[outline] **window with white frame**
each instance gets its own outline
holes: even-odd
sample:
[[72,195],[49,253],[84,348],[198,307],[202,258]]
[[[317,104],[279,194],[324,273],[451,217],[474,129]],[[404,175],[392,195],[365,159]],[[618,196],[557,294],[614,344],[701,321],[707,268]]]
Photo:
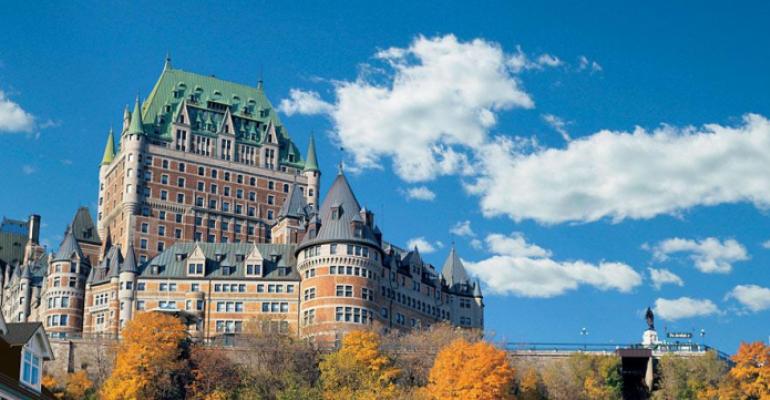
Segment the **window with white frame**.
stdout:
[[22,382],[28,385],[36,387],[40,385],[40,380],[41,360],[39,356],[34,354],[29,350],[24,351],[21,379]]

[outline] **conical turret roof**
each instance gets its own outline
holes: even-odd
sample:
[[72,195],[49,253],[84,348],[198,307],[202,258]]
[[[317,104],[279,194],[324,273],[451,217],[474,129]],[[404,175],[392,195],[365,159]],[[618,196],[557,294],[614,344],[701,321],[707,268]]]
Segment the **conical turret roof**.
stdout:
[[319,168],[317,160],[315,145],[314,135],[311,134],[304,167],[304,171],[319,171]]
[[108,165],[113,161],[115,153],[114,141],[113,132],[112,128],[110,128],[107,139],[107,143],[106,143],[102,160],[101,165]]
[[362,229],[357,236],[353,222],[360,219],[361,208],[344,174],[340,171],[330,188],[318,212],[319,212],[321,226],[316,236],[312,238],[306,235],[302,245],[321,242],[350,241],[365,242],[377,247],[380,246],[371,228],[365,224],[360,222],[355,223]]
[[130,242],[126,251],[125,258],[121,265],[120,272],[128,272],[137,273],[138,269],[135,252],[132,244]]
[[280,210],[278,215],[279,219],[285,217],[298,218],[307,216],[306,210],[307,204],[304,196],[295,182],[291,187],[289,195]]
[[450,251],[450,253],[443,265],[441,273],[448,287],[453,289],[456,285],[469,284],[469,279],[467,273],[462,262],[458,256],[453,245]]
[[142,116],[139,98],[138,96],[135,101],[134,109],[131,115],[131,121],[128,130],[128,134],[144,135]]
[[63,260],[69,260],[72,256],[74,254],[82,260],[86,260],[73,232],[73,231],[69,226],[66,231],[65,236],[59,247],[59,248],[55,256],[54,261]]

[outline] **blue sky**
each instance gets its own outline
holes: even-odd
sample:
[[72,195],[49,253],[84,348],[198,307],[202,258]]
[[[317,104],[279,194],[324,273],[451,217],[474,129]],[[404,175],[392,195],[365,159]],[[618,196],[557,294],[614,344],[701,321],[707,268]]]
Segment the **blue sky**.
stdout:
[[6,189],[0,199],[1,214],[19,218],[35,212],[43,215],[45,240],[54,248],[78,205],[95,206],[98,166],[108,128],[120,125],[123,106],[139,94],[146,97],[161,71],[164,55],[170,51],[174,67],[244,83],[255,83],[262,75],[266,91],[293,137],[304,150],[310,132],[316,132],[325,187],[329,186],[338,162],[343,158],[360,201],[373,210],[388,240],[404,245],[421,237],[424,257],[440,266],[453,240],[472,272],[482,280],[486,296],[488,329],[499,339],[514,341],[581,341],[580,328],[587,327],[590,342],[638,342],[645,327],[641,312],[649,305],[659,310],[658,330],[707,331],[706,342],[732,353],[741,340],[767,340],[770,333],[770,250],[763,245],[770,237],[770,178],[770,122],[770,48],[762,44],[770,29],[762,18],[770,11],[765,3],[674,5],[664,2],[639,4],[595,3],[591,8],[569,2],[501,3],[390,2],[378,4],[233,2],[211,5],[196,2],[60,3],[55,6],[8,2],[0,18],[0,177]]

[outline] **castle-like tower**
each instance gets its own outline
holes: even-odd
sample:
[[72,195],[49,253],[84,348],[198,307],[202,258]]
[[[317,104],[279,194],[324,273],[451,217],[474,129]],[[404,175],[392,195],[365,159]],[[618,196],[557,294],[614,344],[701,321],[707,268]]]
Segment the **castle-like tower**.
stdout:
[[255,88],[173,68],[167,59],[160,77],[148,97],[142,104],[137,97],[131,112],[126,106],[118,143],[110,129],[99,172],[98,233],[103,239],[109,229],[113,243],[123,249],[133,246],[138,263],[144,263],[177,241],[194,241],[218,243],[270,242],[271,227],[276,223],[279,209],[295,186],[310,204],[315,204],[319,189],[320,174],[316,160],[314,140],[310,141],[306,160],[302,158],[265,94],[261,82]]
[[44,323],[47,332],[54,337],[63,337],[81,334],[83,327],[83,315],[85,296],[85,282],[91,268],[89,257],[83,252],[72,227],[68,226],[65,236],[57,251],[50,260],[45,278],[45,292],[43,298],[43,310],[41,319]]

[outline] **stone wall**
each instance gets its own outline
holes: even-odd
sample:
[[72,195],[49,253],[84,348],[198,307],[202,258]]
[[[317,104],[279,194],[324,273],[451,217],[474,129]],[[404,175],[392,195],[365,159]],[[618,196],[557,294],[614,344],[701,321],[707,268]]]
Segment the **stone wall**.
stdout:
[[66,340],[50,339],[55,359],[45,363],[45,372],[51,375],[59,382],[63,382],[67,374],[73,372],[84,369],[88,371],[88,375],[99,382],[108,376],[111,370],[116,352],[117,342],[111,339],[97,338],[88,339],[76,339]]

